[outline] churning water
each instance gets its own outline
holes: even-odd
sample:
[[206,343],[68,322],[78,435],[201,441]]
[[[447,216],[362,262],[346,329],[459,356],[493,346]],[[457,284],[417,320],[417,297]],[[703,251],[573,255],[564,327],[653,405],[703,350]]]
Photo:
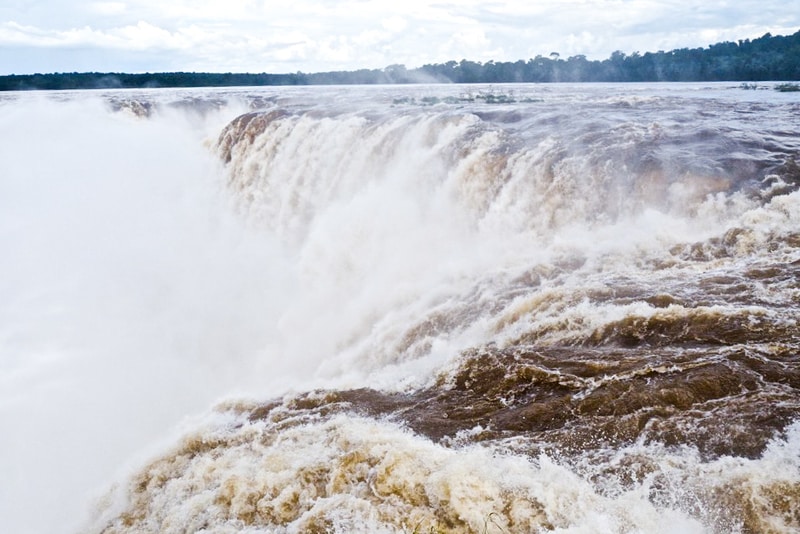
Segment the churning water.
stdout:
[[718,84],[614,85],[558,85],[369,87],[7,94],[0,101],[0,413],[0,529],[4,532],[448,532],[725,533],[796,532],[800,526],[800,103],[795,94]]

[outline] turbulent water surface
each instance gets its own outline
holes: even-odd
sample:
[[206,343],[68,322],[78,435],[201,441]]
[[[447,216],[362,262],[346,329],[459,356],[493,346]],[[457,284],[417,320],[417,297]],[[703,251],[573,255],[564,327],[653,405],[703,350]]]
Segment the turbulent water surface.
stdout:
[[800,106],[795,94],[725,85],[555,85],[370,87],[8,94],[0,102],[0,248],[0,312],[1,530],[9,532],[421,532],[786,533],[800,531]]

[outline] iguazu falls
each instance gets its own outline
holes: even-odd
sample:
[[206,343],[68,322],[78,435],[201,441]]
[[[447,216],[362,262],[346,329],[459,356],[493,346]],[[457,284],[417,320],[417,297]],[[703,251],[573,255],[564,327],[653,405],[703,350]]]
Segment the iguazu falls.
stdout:
[[753,91],[731,82],[265,87],[9,92],[0,95],[0,417],[0,530],[9,533],[131,534],[136,533],[791,533],[800,531],[800,94],[772,91],[767,81]]

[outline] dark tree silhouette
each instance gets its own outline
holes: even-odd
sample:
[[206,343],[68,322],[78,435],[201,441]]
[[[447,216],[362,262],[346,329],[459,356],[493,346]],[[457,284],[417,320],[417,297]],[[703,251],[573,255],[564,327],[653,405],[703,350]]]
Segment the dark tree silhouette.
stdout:
[[476,62],[465,59],[438,64],[428,64],[409,70],[403,65],[391,65],[383,69],[284,74],[210,73],[179,72],[134,74],[120,73],[62,73],[0,76],[0,90],[186,87],[353,84],[402,84],[424,82],[455,83],[582,82],[709,81],[800,81],[800,31],[788,36],[773,36],[768,33],[759,38],[712,44],[706,48],[683,48],[670,51],[624,53],[616,50],[607,60],[589,60],[582,54],[563,59],[558,52],[514,62]]

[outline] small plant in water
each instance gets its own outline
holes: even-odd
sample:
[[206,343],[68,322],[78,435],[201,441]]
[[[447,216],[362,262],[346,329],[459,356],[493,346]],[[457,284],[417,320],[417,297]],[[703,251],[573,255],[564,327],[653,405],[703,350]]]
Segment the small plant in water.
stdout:
[[[501,517],[495,512],[491,512],[484,520],[484,525],[482,530],[475,534],[488,534],[496,532],[499,532],[503,534],[509,534],[507,530],[495,519]],[[440,529],[438,526],[432,525],[425,529],[421,529],[424,520],[421,520],[415,527],[411,534],[444,534],[445,530]]]
[[775,86],[774,89],[780,92],[800,92],[800,84],[796,83],[783,83]]
[[421,520],[414,528],[411,534],[439,534],[442,532],[436,528],[436,527],[432,525],[426,530],[421,530],[422,522],[425,520]]
[[515,103],[516,101],[513,95],[508,94],[491,92],[485,93],[480,93],[475,97],[482,100],[488,104],[504,104]]
[[496,512],[491,512],[484,521],[484,529],[482,534],[489,534],[489,525],[492,525],[502,533],[508,534],[506,530],[495,520],[495,516],[500,517]]

